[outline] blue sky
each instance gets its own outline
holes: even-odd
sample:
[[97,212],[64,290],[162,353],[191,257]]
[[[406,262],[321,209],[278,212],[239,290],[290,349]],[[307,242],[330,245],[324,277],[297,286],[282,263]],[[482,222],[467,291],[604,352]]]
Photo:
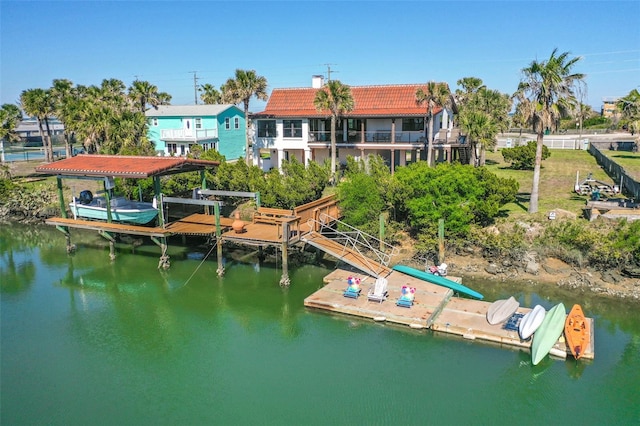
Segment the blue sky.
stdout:
[[[52,79],[65,78],[82,85],[99,85],[104,78],[120,78],[128,87],[136,78],[150,82],[172,95],[174,105],[194,103],[194,70],[200,84],[208,83],[218,87],[234,74],[236,68],[253,69],[268,80],[269,88],[310,87],[312,75],[327,74],[328,63],[332,71],[331,77],[349,85],[399,84],[444,81],[454,90],[460,77],[480,77],[489,88],[512,94],[518,86],[522,69],[535,59],[547,59],[554,48],[583,58],[573,70],[587,75],[588,93],[585,102],[599,111],[603,97],[623,96],[640,85],[640,1],[605,1],[494,1],[418,1],[347,1],[195,1],[80,1],[1,1],[0,7],[0,103],[15,103],[24,89],[51,87]],[[251,108],[255,113],[264,107],[264,102],[252,102]]]

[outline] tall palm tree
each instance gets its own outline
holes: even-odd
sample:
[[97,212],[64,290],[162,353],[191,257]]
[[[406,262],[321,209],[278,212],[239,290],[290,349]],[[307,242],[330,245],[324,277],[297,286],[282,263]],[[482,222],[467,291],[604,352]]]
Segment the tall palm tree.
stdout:
[[222,96],[219,90],[214,87],[213,85],[209,84],[202,84],[198,90],[203,93],[200,96],[201,100],[206,104],[211,105],[216,104],[220,104],[222,101]]
[[336,126],[338,118],[345,112],[353,111],[355,103],[349,86],[342,83],[338,80],[332,80],[327,83],[315,93],[314,102],[315,108],[319,111],[328,111],[331,118],[331,127],[330,131],[331,143],[331,181],[335,184],[336,178]]
[[479,90],[484,87],[482,79],[475,77],[465,77],[457,81],[457,85],[462,87],[462,90],[458,89],[456,91],[456,104],[459,106],[464,105],[469,102],[471,96]]
[[444,83],[436,83],[432,81],[427,84],[426,91],[419,87],[415,94],[417,104],[420,105],[426,104],[426,118],[428,122],[428,135],[427,162],[429,166],[431,166],[434,134],[434,110],[439,107],[444,108],[450,105],[451,99],[451,94],[448,86]]
[[69,158],[72,156],[72,142],[73,132],[69,127],[75,114],[75,109],[77,105],[77,92],[72,81],[65,79],[54,79],[53,84],[50,90],[52,98],[54,110],[54,114],[63,125],[63,138],[65,142],[66,157]]
[[532,61],[530,65],[522,70],[523,76],[516,91],[521,93],[533,104],[532,119],[534,130],[537,134],[537,146],[529,213],[536,213],[538,209],[539,188],[543,141],[545,129],[551,127],[553,123],[573,110],[577,102],[574,92],[575,84],[584,84],[584,73],[572,73],[572,68],[582,58],[578,57],[569,58],[569,52],[558,54],[556,47],[552,52],[549,58],[545,61]]
[[50,92],[46,90],[38,88],[39,89],[29,89],[22,92],[20,96],[20,103],[25,113],[32,117],[35,117],[38,123],[39,130],[42,137],[45,154],[45,162],[53,162],[53,152],[49,127],[48,120],[53,114],[53,107]]
[[268,99],[267,91],[267,81],[265,77],[257,75],[255,70],[246,70],[236,69],[235,74],[235,79],[228,79],[226,83],[222,86],[223,93],[223,97],[233,104],[243,103],[245,119],[245,152],[246,150],[245,160],[247,165],[251,165],[252,159],[251,153],[250,136],[249,105],[251,98],[255,96],[257,99],[265,101]]

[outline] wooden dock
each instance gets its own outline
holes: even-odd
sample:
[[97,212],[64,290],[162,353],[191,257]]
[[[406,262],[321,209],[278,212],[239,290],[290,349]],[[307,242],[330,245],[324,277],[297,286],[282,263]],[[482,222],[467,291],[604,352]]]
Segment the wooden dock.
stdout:
[[[347,269],[337,269],[325,277],[326,285],[305,299],[303,304],[307,307],[366,318],[376,321],[383,321],[409,326],[413,328],[424,329],[428,328],[435,331],[457,335],[470,340],[481,340],[530,350],[532,339],[522,341],[516,331],[505,329],[504,324],[490,325],[486,319],[486,315],[490,302],[454,297],[452,290],[394,271],[387,277],[389,294],[386,300],[381,303],[367,300],[368,289],[375,283],[375,278]],[[414,305],[409,308],[396,306],[402,285],[408,285],[416,288]],[[346,281],[349,276],[362,278],[362,294],[356,299],[344,297],[343,293],[347,286]],[[564,359],[570,352],[562,335],[549,354]],[[594,319],[587,318],[591,325],[591,337],[589,346],[581,358],[594,359]],[[516,312],[524,314],[532,309],[520,307]]]

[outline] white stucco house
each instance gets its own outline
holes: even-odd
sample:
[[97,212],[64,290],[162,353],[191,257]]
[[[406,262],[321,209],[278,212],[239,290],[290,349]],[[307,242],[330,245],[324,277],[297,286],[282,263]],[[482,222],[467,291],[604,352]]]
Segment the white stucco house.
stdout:
[[[426,159],[427,140],[426,135],[426,106],[416,104],[415,92],[419,87],[426,91],[426,84],[404,84],[400,85],[350,86],[354,102],[354,109],[344,114],[337,124],[337,159],[344,165],[347,157],[364,158],[370,154],[377,154],[383,157],[393,172],[395,167]],[[321,162],[330,157],[330,116],[328,111],[317,111],[313,103],[316,92],[324,86],[321,77],[314,77],[312,87],[273,89],[264,111],[251,115],[254,136],[253,151],[254,164],[265,170],[280,166],[281,161],[294,157],[305,164],[311,161]],[[452,111],[440,108],[434,110],[434,161],[450,161],[468,147],[458,137],[457,130],[453,129]]]

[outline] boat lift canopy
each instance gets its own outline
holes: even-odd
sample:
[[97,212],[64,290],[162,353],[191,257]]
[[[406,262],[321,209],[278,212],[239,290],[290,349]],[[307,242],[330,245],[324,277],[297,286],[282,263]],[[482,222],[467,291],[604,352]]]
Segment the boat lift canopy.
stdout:
[[200,171],[218,166],[220,162],[178,157],[123,156],[119,155],[78,155],[74,157],[42,165],[35,168],[36,173],[55,175],[64,175],[70,177],[104,177],[109,176],[121,178],[130,178],[139,179],[195,171]]

